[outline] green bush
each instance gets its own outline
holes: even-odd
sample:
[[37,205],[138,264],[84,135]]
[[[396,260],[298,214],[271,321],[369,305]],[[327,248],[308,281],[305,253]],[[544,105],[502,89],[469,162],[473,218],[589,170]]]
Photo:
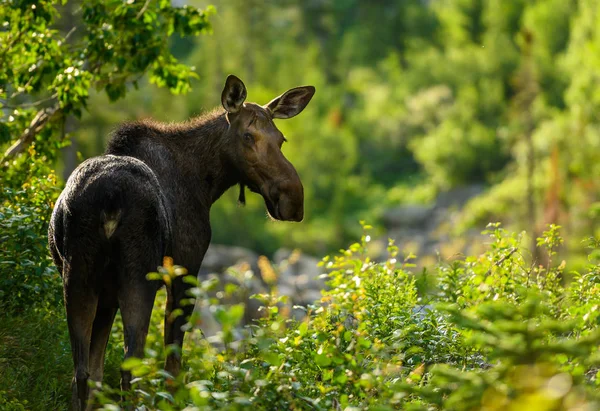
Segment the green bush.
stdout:
[[62,299],[61,280],[52,262],[48,249],[47,230],[54,203],[60,191],[53,171],[44,163],[44,159],[39,160],[35,156],[35,150],[32,145],[29,151],[34,158],[24,175],[16,176],[12,180],[7,178],[0,194],[0,266],[0,310],[20,312],[25,309],[38,309],[59,306]]
[[[537,241],[550,257],[548,266],[532,266],[526,262],[520,236],[507,233],[497,225],[489,225],[490,245],[485,254],[434,267],[437,288],[419,296],[409,258],[401,259],[397,248],[390,243],[387,260],[378,263],[367,258],[368,234],[340,254],[323,260],[329,282],[321,300],[307,308],[307,315],[301,322],[290,319],[284,304],[286,297],[273,292],[255,296],[263,302],[264,317],[241,331],[237,326],[243,315],[243,305],[225,306],[217,298],[208,299],[208,291],[215,286],[215,280],[197,283],[191,294],[203,304],[208,305],[223,328],[214,345],[206,341],[198,327],[201,319],[194,314],[187,325],[191,331],[184,347],[184,370],[176,379],[162,371],[161,363],[167,350],[160,347],[161,336],[158,325],[162,310],[156,310],[145,359],[133,359],[123,364],[137,377],[134,390],[126,401],[152,409],[244,409],[250,406],[260,409],[457,409],[519,409],[542,410],[598,409],[598,363],[600,287],[597,274],[599,266],[593,263],[585,274],[574,274],[573,281],[565,282],[564,263],[554,264],[551,257],[561,240],[554,225]],[[97,401],[107,410],[117,406],[118,391],[106,385],[97,393]],[[266,280],[276,275],[276,269],[263,265],[261,274]],[[175,267],[163,267],[158,277],[176,275]],[[227,286],[225,294],[236,293],[235,287]]]

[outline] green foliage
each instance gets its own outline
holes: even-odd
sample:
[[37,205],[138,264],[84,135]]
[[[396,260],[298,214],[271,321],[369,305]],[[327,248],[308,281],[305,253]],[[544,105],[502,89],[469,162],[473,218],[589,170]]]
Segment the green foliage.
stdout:
[[[598,378],[600,331],[596,315],[600,301],[596,264],[570,282],[562,281],[563,264],[534,267],[523,264],[521,235],[509,234],[495,223],[487,229],[491,242],[484,255],[468,257],[449,266],[442,263],[433,268],[439,285],[431,293],[419,295],[410,258],[398,260],[399,250],[390,242],[387,260],[375,263],[367,257],[370,236],[367,230],[360,241],[334,256],[324,258],[321,264],[328,273],[328,289],[322,291],[323,298],[308,307],[305,319],[291,320],[284,308],[286,297],[272,292],[254,296],[262,302],[263,318],[242,329],[237,326],[243,315],[242,305],[225,306],[220,298],[209,298],[209,291],[218,285],[214,279],[201,282],[188,278],[195,286],[190,294],[213,313],[223,328],[211,344],[202,337],[198,312],[189,319],[190,336],[184,348],[183,373],[175,379],[161,369],[166,350],[156,346],[161,334],[153,324],[146,359],[133,359],[122,365],[137,377],[135,391],[126,396],[129,403],[153,409],[243,409],[250,406],[260,409],[446,409],[450,410],[493,409],[569,410],[578,408],[593,409],[598,405]],[[105,384],[95,397],[105,410],[114,408],[117,391]],[[537,243],[551,253],[561,240],[556,227],[551,227]],[[161,268],[163,280],[175,274],[176,266]],[[261,265],[263,279],[275,275],[271,266]],[[231,295],[241,291],[229,286],[224,294]],[[162,315],[155,313],[153,323]]]
[[47,229],[52,209],[61,188],[53,169],[62,148],[70,145],[65,135],[73,117],[80,117],[88,102],[91,90],[106,93],[111,100],[122,98],[146,72],[150,73],[150,81],[175,93],[184,93],[190,90],[190,80],[197,77],[191,68],[180,63],[172,54],[170,41],[173,36],[199,35],[210,30],[208,19],[213,10],[210,6],[205,11],[192,7],[172,7],[169,1],[90,1],[72,2],[52,0],[42,1],[13,0],[2,2],[0,18],[3,24],[0,33],[0,145],[2,160],[0,175],[0,385],[0,409],[65,409],[72,367],[71,355],[63,317],[61,280],[51,262],[47,245]]
[[[3,22],[3,29],[0,33],[0,100],[1,116],[0,147],[5,153],[2,167],[14,175],[26,173],[30,162],[26,157],[6,163],[31,143],[38,141],[37,150],[48,156],[47,161],[54,161],[65,134],[65,122],[69,116],[81,117],[82,110],[86,109],[91,89],[105,92],[111,101],[124,97],[130,84],[137,86],[137,82],[147,72],[151,72],[150,81],[177,94],[189,91],[191,79],[198,77],[191,68],[178,62],[171,52],[169,40],[174,33],[180,36],[197,35],[207,32],[210,28],[208,17],[214,10],[209,7],[206,12],[192,7],[172,7],[170,1],[124,2],[119,0],[105,1],[86,0],[75,4],[63,0],[29,1],[14,0],[6,2],[0,10],[0,18]],[[18,187],[22,180],[11,181],[12,187]]]
[[[61,169],[58,150],[72,134],[75,142],[72,152],[80,150],[84,158],[102,153],[110,130],[122,120],[152,116],[165,121],[183,120],[218,105],[223,80],[229,72],[241,76],[248,85],[251,100],[264,103],[295,84],[314,84],[318,91],[315,99],[300,118],[278,123],[291,142],[283,150],[300,172],[305,188],[306,217],[304,225],[266,225],[261,200],[250,200],[244,214],[235,205],[235,193],[228,194],[212,211],[216,241],[247,246],[268,254],[283,246],[299,246],[311,253],[327,253],[359,235],[352,222],[362,219],[377,222],[384,208],[404,203],[431,201],[437,192],[465,184],[482,183],[491,188],[464,211],[461,227],[468,228],[492,221],[514,222],[517,229],[529,226],[526,195],[528,161],[524,124],[530,121],[536,167],[533,178],[535,209],[558,208],[560,221],[574,235],[599,235],[580,204],[596,200],[598,167],[598,97],[596,92],[598,0],[481,1],[477,0],[383,1],[377,9],[357,1],[335,0],[315,3],[214,0],[220,16],[212,22],[215,32],[198,40],[185,37],[213,31],[207,22],[214,8],[173,7],[166,1],[85,1],[35,3],[10,1],[1,13],[9,25],[1,34],[0,101],[4,106],[0,135],[0,146],[4,150],[20,136]],[[34,138],[23,133],[37,114],[56,107]],[[10,166],[19,176],[30,161],[17,156]],[[524,89],[536,91],[527,107],[519,103]],[[82,114],[75,134],[69,113]],[[173,99],[171,94],[188,91],[193,84],[195,93]],[[152,82],[171,91],[148,87]],[[108,105],[128,93],[128,99]],[[71,160],[66,163],[67,173],[74,167]],[[523,38],[532,38],[529,51]],[[557,161],[550,162],[554,151],[558,151]]]
[[0,249],[0,306],[4,311],[52,308],[59,306],[62,299],[61,282],[49,255],[47,235],[48,224],[54,203],[59,193],[55,174],[36,156],[34,149],[29,149],[34,160],[22,186],[18,189],[14,189],[9,186],[4,187],[0,201],[0,241],[2,245]]
[[[562,222],[569,238],[598,235],[599,59],[599,0],[444,0],[383,0],[377,8],[365,2],[338,0],[315,2],[216,1],[219,12],[214,35],[197,40],[182,37],[210,32],[211,8],[173,7],[169,1],[11,1],[4,2],[0,16],[5,23],[0,33],[0,148],[7,153],[1,163],[0,267],[0,409],[61,409],[67,402],[71,365],[58,273],[51,268],[46,245],[47,222],[60,186],[53,170],[62,168],[61,149],[83,152],[83,158],[101,153],[109,131],[121,120],[150,116],[166,121],[182,120],[218,104],[225,74],[236,73],[247,82],[251,100],[263,103],[296,84],[314,84],[318,90],[314,101],[298,119],[277,123],[289,141],[283,150],[301,174],[305,189],[306,219],[302,225],[265,223],[262,199],[252,196],[243,212],[236,205],[236,193],[230,193],[211,211],[216,242],[241,244],[268,254],[283,245],[323,254],[361,235],[355,220],[376,221],[385,206],[430,202],[438,191],[473,182],[488,184],[489,190],[468,205],[456,227],[459,231],[491,221],[510,221],[535,226],[525,207],[530,183],[539,219]],[[330,283],[321,300],[308,307],[305,320],[291,321],[286,301],[276,291],[256,297],[264,304],[264,319],[242,330],[238,324],[247,309],[211,296],[217,284],[213,280],[196,284],[193,297],[223,325],[215,340],[203,339],[196,314],[190,319],[184,371],[177,379],[163,373],[161,364],[170,347],[162,347],[162,310],[154,311],[145,359],[125,363],[137,375],[136,391],[124,394],[127,402],[158,409],[242,409],[252,406],[261,409],[553,409],[598,408],[598,322],[600,318],[598,242],[591,241],[588,265],[577,272],[568,271],[564,250],[579,253],[571,241],[562,242],[554,225],[537,239],[543,264],[531,265],[526,234],[505,232],[499,225],[490,225],[488,251],[427,268],[427,289],[392,244],[385,262],[368,260],[368,237],[323,262]],[[119,400],[117,369],[123,346],[122,325],[117,319],[109,349],[106,382],[96,401],[113,410]],[[156,274],[162,282],[176,270],[165,266]],[[225,299],[243,290],[230,287],[222,291]],[[193,83],[195,93],[175,99],[170,95],[187,92]],[[531,146],[536,169],[528,176]],[[165,302],[163,292],[157,299],[158,309]],[[149,82],[165,89],[147,88]]]
[[[202,20],[192,7],[167,13],[157,1],[151,1],[140,19],[135,18],[145,2],[82,3],[86,6],[120,11],[108,15],[109,32],[94,20],[94,45],[109,36],[113,48],[96,52],[94,59],[105,59],[109,69],[101,70],[102,80],[91,80],[89,102],[95,109],[84,112],[75,136],[76,148],[86,157],[102,153],[110,130],[121,121],[151,116],[167,122],[183,120],[218,105],[224,77],[233,72],[245,80],[252,100],[264,103],[288,88],[300,84],[314,84],[318,90],[315,98],[299,118],[277,123],[289,140],[283,150],[298,170],[305,187],[306,219],[302,225],[266,224],[263,201],[249,198],[246,212],[236,207],[236,195],[230,192],[212,210],[215,240],[222,243],[242,245],[269,254],[281,246],[300,247],[314,254],[328,253],[359,235],[352,222],[363,219],[378,223],[384,208],[404,203],[431,201],[439,191],[470,183],[486,184],[490,189],[465,211],[461,226],[469,229],[493,220],[514,223],[517,230],[529,224],[526,207],[527,153],[523,132],[523,117],[530,118],[535,148],[534,203],[537,210],[551,207],[543,201],[553,189],[559,197],[552,206],[560,208],[561,223],[576,235],[598,235],[596,224],[579,224],[589,220],[579,204],[595,200],[598,144],[597,99],[594,92],[597,48],[597,0],[482,1],[468,0],[401,1],[383,0],[377,9],[357,1],[335,0],[317,3],[248,1],[238,2],[214,0],[220,18],[213,20],[214,33],[200,40],[182,38],[175,15],[188,12],[195,28],[205,25],[208,8]],[[173,99],[171,93],[148,86],[151,81],[179,92],[175,82],[185,89],[188,83],[176,74],[181,66],[162,56],[145,68],[151,77],[145,82],[140,69],[156,55],[156,43],[194,69],[203,82],[191,78],[195,93]],[[537,90],[529,108],[519,110],[518,98],[523,88]],[[57,140],[46,135],[37,144],[53,145],[47,159],[55,161]],[[110,106],[108,96],[119,96],[127,89],[129,97]],[[532,35],[530,57],[524,50],[524,32]],[[525,65],[533,76],[527,81],[518,81]],[[168,43],[159,33],[173,29],[174,40]],[[0,130],[5,142],[19,134]],[[124,87],[139,78],[139,91]],[[555,148],[559,153],[557,164],[548,162]],[[156,79],[154,64],[164,64]],[[107,83],[100,93],[93,90],[95,85]],[[79,28],[69,38],[69,42],[78,40]],[[23,130],[35,110],[18,129]],[[61,126],[60,118],[55,118],[58,130]],[[86,71],[74,63],[68,66]],[[182,69],[183,77],[193,74]]]
[[36,311],[32,310],[14,311],[3,310],[0,325],[0,383],[3,388],[0,392],[0,409],[19,410],[64,409],[70,398],[70,385],[73,367],[68,335],[63,310],[55,307],[53,311]]

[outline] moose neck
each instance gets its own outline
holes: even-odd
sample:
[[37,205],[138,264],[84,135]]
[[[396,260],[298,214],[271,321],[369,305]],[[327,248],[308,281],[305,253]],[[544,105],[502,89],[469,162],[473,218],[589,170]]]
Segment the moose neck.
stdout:
[[230,143],[227,134],[229,124],[222,112],[208,114],[191,121],[189,129],[173,138],[182,146],[177,150],[180,154],[179,163],[189,185],[188,189],[198,193],[209,206],[221,197],[225,191],[240,181],[240,173],[237,167],[229,156]]
[[167,124],[151,121],[144,121],[125,124],[116,130],[106,150],[106,154],[131,156],[142,160],[155,172],[165,192],[170,193],[169,197],[177,203],[189,206],[197,205],[206,211],[226,190],[240,181],[240,172],[228,153],[230,146],[227,135],[228,124],[223,111],[214,111],[184,123]]

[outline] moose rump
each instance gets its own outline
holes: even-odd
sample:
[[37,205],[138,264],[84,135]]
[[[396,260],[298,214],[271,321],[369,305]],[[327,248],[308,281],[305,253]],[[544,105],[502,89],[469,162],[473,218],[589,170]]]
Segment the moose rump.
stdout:
[[[65,306],[74,363],[73,396],[72,409],[84,409],[89,396],[88,380],[102,382],[105,351],[116,312],[120,308],[124,326],[126,358],[131,356],[142,357],[151,312],[158,284],[146,280],[146,273],[156,270],[168,250],[171,235],[165,197],[161,191],[159,182],[154,173],[144,162],[129,156],[107,155],[86,160],[72,174],[56,205],[50,221],[49,244],[52,256],[63,278]],[[132,376],[123,371],[122,386],[128,388]]]

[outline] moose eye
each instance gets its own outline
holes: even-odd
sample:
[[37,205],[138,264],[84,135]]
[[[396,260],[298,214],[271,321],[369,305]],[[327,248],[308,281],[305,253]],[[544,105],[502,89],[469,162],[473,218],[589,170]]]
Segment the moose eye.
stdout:
[[254,143],[254,137],[250,133],[246,133],[245,132],[244,137],[245,142],[252,144]]

